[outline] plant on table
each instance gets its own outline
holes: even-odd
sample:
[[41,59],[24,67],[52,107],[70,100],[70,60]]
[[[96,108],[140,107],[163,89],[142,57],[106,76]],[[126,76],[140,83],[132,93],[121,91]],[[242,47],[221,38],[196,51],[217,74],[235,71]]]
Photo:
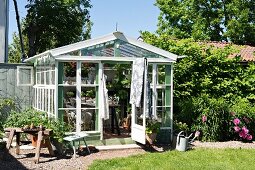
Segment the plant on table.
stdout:
[[20,112],[12,111],[10,115],[7,119],[4,125],[5,128],[10,127],[15,127],[27,129],[39,128],[39,126],[41,126],[47,129],[51,129],[53,130],[53,134],[52,137],[60,142],[62,142],[63,141],[64,133],[65,132],[69,131],[70,127],[65,122],[60,120],[56,120],[52,118],[49,118],[45,112],[35,111],[37,110],[31,109],[27,109],[26,111]]

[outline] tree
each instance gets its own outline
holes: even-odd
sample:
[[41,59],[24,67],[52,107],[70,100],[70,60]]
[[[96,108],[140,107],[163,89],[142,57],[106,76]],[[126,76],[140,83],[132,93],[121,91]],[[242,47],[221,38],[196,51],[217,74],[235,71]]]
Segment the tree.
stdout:
[[76,42],[90,37],[91,24],[89,14],[90,0],[65,0],[61,1],[47,0],[28,0],[28,4],[26,6],[28,12],[25,19],[24,28],[24,32],[28,39],[29,49],[28,56],[30,57],[38,53],[40,53],[46,50]]
[[[12,36],[13,38],[13,42],[9,45],[8,50],[8,62],[11,63],[20,63],[21,61],[22,54],[20,48],[21,50],[20,39],[16,32],[14,32]],[[24,49],[25,53],[27,54],[29,49],[28,48],[28,41],[27,37],[23,35]]]
[[157,33],[161,34],[166,33],[173,36],[177,38],[193,38],[196,40],[226,41],[230,41],[237,44],[246,44],[255,45],[255,2],[250,0],[200,0],[156,0],[156,6],[158,6],[161,12],[159,17],[158,28]]
[[255,94],[254,73],[255,67],[251,65],[245,68],[239,64],[240,58],[229,59],[228,56],[239,51],[234,45],[230,45],[224,48],[219,48],[213,47],[197,42],[192,39],[183,39],[181,40],[173,39],[168,35],[164,34],[159,36],[143,31],[142,36],[145,42],[181,56],[183,55],[188,56],[175,63],[174,69],[174,94],[175,98],[174,102],[184,101],[185,100],[192,97],[197,97],[203,94],[209,95],[210,97],[217,98],[222,97],[229,100],[235,96],[247,97],[252,100],[255,100],[254,92]]

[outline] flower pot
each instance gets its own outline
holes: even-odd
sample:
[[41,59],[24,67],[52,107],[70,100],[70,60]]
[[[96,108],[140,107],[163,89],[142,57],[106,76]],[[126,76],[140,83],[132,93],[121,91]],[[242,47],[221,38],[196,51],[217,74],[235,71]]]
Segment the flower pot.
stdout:
[[157,133],[152,133],[150,134],[146,134],[146,139],[148,143],[152,145],[156,139],[157,135]]
[[[36,136],[30,135],[31,143],[32,141],[32,146],[35,147],[37,146],[38,137]],[[44,139],[43,141],[42,139],[41,144],[41,148],[43,148],[47,147]]]

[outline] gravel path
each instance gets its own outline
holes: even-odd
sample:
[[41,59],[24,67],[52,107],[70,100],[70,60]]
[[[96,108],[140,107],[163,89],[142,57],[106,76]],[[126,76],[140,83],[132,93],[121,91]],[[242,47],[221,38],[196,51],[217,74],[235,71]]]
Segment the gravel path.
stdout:
[[[72,158],[71,156],[61,157],[50,157],[47,150],[43,148],[41,151],[40,164],[34,164],[33,159],[35,150],[22,150],[20,155],[15,155],[15,149],[11,148],[8,154],[1,158],[0,156],[0,169],[7,170],[14,170],[18,169],[19,170],[32,169],[36,170],[38,169],[57,170],[62,169],[60,170],[83,169],[87,169],[89,165],[91,165],[94,160],[103,159],[109,159],[119,157],[126,157],[131,155],[142,154],[146,152],[144,149],[127,149],[119,150],[97,151],[93,151],[89,156],[85,152],[81,152],[80,156],[76,158]],[[193,144],[193,148],[199,148],[203,147],[208,148],[244,148],[255,149],[255,142],[249,143],[243,143],[238,141],[218,142],[203,142],[195,141]]]
[[255,144],[254,142],[248,143],[244,143],[240,141],[235,141],[219,142],[204,142],[196,141],[192,143],[194,148],[199,148],[203,147],[208,148],[242,148],[251,149],[255,149]]
[[103,151],[99,151],[93,152],[89,155],[86,155],[85,152],[80,154],[77,158],[72,158],[72,156],[60,157],[50,157],[47,150],[43,148],[44,149],[41,149],[40,159],[40,163],[36,165],[33,161],[35,150],[21,150],[20,156],[15,154],[15,151],[12,147],[9,152],[10,154],[6,155],[3,159],[4,160],[0,160],[0,169],[3,170],[18,170],[33,169],[38,170],[36,169],[58,170],[62,170],[87,169],[90,164],[95,160],[100,159],[109,159],[119,157],[126,157],[131,155],[142,154],[146,152],[145,150],[141,149],[131,149],[119,150]]

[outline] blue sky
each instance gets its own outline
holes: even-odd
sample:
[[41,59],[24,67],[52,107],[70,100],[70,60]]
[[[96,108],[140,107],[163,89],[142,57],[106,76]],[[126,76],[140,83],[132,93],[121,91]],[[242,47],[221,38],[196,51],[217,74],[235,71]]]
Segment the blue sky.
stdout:
[[[92,38],[100,36],[111,33],[111,32],[115,31],[116,27],[116,23],[118,23],[118,31],[124,32],[127,35],[131,37],[138,38],[140,30],[144,31],[146,30],[151,32],[155,32],[157,27],[157,18],[159,14],[158,7],[154,6],[155,0],[91,0],[91,4],[94,6],[90,10],[91,19],[93,23],[92,32]],[[12,40],[12,33],[17,30],[16,18],[14,8],[13,1],[9,1],[9,44]],[[28,0],[17,0],[18,4],[19,12],[21,18],[25,17],[26,13],[25,5]]]

